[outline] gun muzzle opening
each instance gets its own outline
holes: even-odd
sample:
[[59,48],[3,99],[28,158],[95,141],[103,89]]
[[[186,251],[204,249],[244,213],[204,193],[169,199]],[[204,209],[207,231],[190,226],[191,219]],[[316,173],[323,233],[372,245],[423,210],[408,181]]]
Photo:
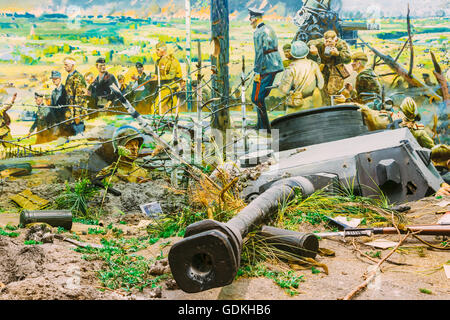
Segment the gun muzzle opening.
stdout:
[[213,270],[213,259],[211,255],[207,253],[198,253],[192,257],[192,261],[190,271],[191,275],[196,278],[201,277],[207,277]]

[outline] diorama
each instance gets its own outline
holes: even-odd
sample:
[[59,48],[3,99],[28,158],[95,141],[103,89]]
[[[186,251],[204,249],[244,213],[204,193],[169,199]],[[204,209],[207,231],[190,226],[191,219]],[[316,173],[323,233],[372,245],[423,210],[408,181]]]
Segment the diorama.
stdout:
[[0,300],[449,300],[450,201],[449,70],[449,8],[447,0],[263,0],[147,0],[76,0],[0,1]]

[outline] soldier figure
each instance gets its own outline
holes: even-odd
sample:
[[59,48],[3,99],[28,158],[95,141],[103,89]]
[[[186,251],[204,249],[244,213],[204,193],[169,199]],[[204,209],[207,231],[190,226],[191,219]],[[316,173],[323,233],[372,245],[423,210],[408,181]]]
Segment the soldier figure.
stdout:
[[435,195],[443,195],[450,196],[450,146],[443,144],[439,144],[432,148],[431,153],[431,159],[434,165],[445,182],[440,185],[441,187]]
[[253,8],[249,8],[249,10],[251,25],[255,31],[253,35],[255,51],[254,74],[255,72],[252,94],[252,101],[257,107],[257,112],[258,118],[256,130],[265,129],[270,133],[270,125],[265,103],[265,99],[269,94],[272,85],[276,74],[284,70],[283,64],[280,53],[278,51],[278,40],[276,35],[272,28],[264,23],[262,18],[264,11]]
[[[132,80],[134,80],[134,82],[132,86],[133,91],[134,99],[135,102],[139,102],[143,100],[149,95],[149,91],[146,85],[142,85],[144,82],[148,80],[148,76],[147,75],[144,71],[144,67],[142,63],[140,62],[136,62],[135,66],[137,71],[137,75],[132,75]],[[150,113],[149,109],[144,113]]]
[[159,88],[160,92],[157,96],[155,100],[153,112],[155,113],[161,110],[161,114],[164,114],[176,106],[178,101],[175,92],[179,90],[182,80],[182,74],[181,65],[174,55],[167,52],[167,45],[163,42],[159,42],[156,46],[156,53],[159,58],[156,63],[155,68],[155,76],[151,79],[156,80],[160,79],[160,84],[166,86]]
[[143,143],[143,138],[135,128],[128,126],[124,126],[116,130],[113,136],[113,145],[115,153],[119,156],[119,159],[115,162],[103,169],[97,174],[96,179],[104,180],[107,182],[115,183],[120,181],[134,183],[142,183],[152,180],[147,170],[137,165],[135,162],[138,156],[139,150]]
[[323,38],[312,40],[307,43],[310,48],[310,53],[309,58],[321,64],[321,69],[324,76],[325,84],[325,94],[326,102],[329,103],[329,98],[330,96],[339,94],[344,85],[344,80],[350,75],[344,65],[350,63],[351,59],[351,55],[347,43],[343,40],[337,37],[336,31],[330,30],[325,32]]
[[[295,112],[302,110],[311,108],[314,106],[313,95],[315,88],[322,89],[324,84],[324,80],[318,64],[315,62],[306,58],[309,52],[308,46],[302,41],[296,41],[292,43],[291,54],[293,60],[289,66],[284,72],[282,76],[281,83],[278,88],[282,93],[284,95],[288,95],[286,103],[288,107],[288,113]],[[292,88],[294,90],[290,92]]]
[[11,132],[9,126],[11,122],[11,120],[7,112],[13,105],[17,96],[17,92],[16,94],[15,92],[12,98],[11,103],[3,105],[0,106],[0,145],[1,145],[5,148],[9,147],[11,145],[3,141],[12,140]]
[[283,61],[283,67],[286,68],[290,65],[293,60],[294,60],[291,54],[291,49],[292,45],[290,43],[283,45],[283,52],[286,59],[284,60]]
[[30,137],[34,130],[36,129],[36,139],[35,144],[40,144],[45,143],[52,140],[53,135],[50,129],[48,129],[49,117],[50,111],[49,113],[49,108],[44,105],[44,95],[38,92],[35,92],[35,101],[38,108],[36,114],[36,118],[29,130],[27,137]]
[[108,108],[115,99],[114,93],[110,88],[112,84],[119,88],[119,84],[117,80],[114,75],[106,71],[106,63],[105,58],[101,57],[96,60],[96,67],[98,71],[98,75],[92,83],[89,89],[90,96],[95,100],[97,108],[101,108],[104,109]]
[[75,135],[83,133],[85,129],[84,120],[82,120],[86,117],[87,111],[87,101],[85,97],[87,89],[87,85],[85,80],[82,74],[75,70],[75,60],[71,58],[64,58],[64,67],[68,75],[65,83],[65,87],[68,97],[69,112],[66,113],[66,120],[71,119],[73,120],[70,124],[72,128]]
[[[381,95],[381,86],[377,76],[374,71],[370,66],[366,66],[367,64],[368,58],[366,54],[362,52],[358,52],[352,55],[352,69],[358,73],[355,84],[355,88],[354,89],[350,83],[346,83],[346,88],[350,93],[352,100],[358,103],[363,104],[372,101],[378,97],[376,95]],[[369,94],[371,95],[364,95]]]
[[434,87],[436,84],[432,82],[429,74],[428,73],[424,73],[423,72],[422,77],[426,85],[430,87]]
[[417,113],[417,106],[415,101],[411,97],[407,97],[401,102],[400,109],[403,115],[402,123],[400,123],[400,127],[408,127],[410,131],[422,147],[430,149],[434,148],[434,142],[432,138],[428,134],[425,130],[425,126],[416,122],[421,120],[420,114]]
[[[67,93],[63,84],[61,80],[61,73],[57,71],[51,71],[51,79],[56,88],[52,92],[51,97],[51,101],[50,105],[57,108],[52,108],[49,112],[49,120],[54,123],[49,123],[50,125],[59,123],[63,122],[66,118],[66,114],[69,109],[67,106],[68,100]],[[53,129],[54,133],[54,136],[69,136],[72,134],[72,130],[68,124],[63,123]]]

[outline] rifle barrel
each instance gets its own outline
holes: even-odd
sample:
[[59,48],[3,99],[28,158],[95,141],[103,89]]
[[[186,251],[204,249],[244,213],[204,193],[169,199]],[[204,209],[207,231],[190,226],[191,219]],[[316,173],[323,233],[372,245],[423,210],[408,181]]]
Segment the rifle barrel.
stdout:
[[[416,232],[420,231],[417,235],[431,235],[450,236],[450,225],[441,225],[437,224],[435,225],[421,225],[405,226],[405,228],[401,230],[400,229],[400,233],[407,233],[408,231],[412,232]],[[397,234],[398,232],[395,227],[387,227],[383,228],[374,228],[374,234]]]

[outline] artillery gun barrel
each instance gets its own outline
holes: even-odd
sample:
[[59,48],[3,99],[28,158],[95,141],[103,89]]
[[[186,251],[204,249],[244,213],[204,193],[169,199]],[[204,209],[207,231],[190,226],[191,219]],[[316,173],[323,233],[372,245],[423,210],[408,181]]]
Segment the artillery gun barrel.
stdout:
[[174,244],[169,253],[168,259],[172,273],[179,287],[185,292],[193,293],[227,285],[233,281],[239,268],[242,245],[242,240],[250,230],[278,211],[280,203],[286,203],[293,199],[295,195],[294,189],[300,189],[302,196],[309,196],[316,190],[309,179],[300,176],[277,181],[255,199],[237,215],[225,224],[214,220],[205,220],[189,225],[186,230],[184,239]]
[[361,30],[380,30],[380,25],[376,23],[370,23],[366,21],[362,22],[344,21],[341,24],[341,28],[344,30],[350,30],[354,31]]

